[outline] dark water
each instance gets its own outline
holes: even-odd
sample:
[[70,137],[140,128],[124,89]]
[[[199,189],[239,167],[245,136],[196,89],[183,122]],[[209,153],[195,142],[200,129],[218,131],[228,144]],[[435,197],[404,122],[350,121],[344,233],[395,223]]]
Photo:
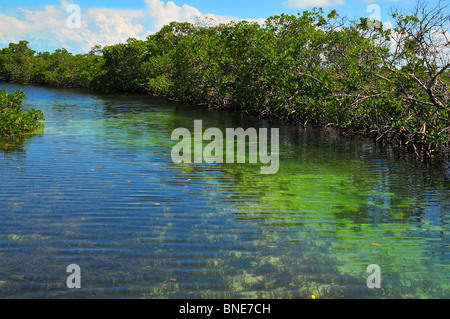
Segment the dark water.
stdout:
[[[340,136],[334,132],[326,132],[270,123],[242,115],[165,102],[148,97],[117,95],[98,95],[78,90],[65,90],[1,84],[9,92],[23,87],[27,97],[23,105],[43,110],[46,117],[44,133],[15,143],[0,141],[0,297],[7,298],[309,298],[313,295],[317,298],[450,298],[449,255],[450,174],[448,162],[437,159],[426,163],[389,149],[379,149],[370,142]],[[193,128],[194,120],[203,120],[203,128],[280,127],[280,169],[275,175],[260,175],[261,164],[174,164],[170,154],[175,142],[170,139],[172,131],[179,127]],[[81,289],[69,289],[66,284],[69,264],[78,264],[81,270]],[[381,288],[367,288],[368,265],[378,264],[381,271]]]

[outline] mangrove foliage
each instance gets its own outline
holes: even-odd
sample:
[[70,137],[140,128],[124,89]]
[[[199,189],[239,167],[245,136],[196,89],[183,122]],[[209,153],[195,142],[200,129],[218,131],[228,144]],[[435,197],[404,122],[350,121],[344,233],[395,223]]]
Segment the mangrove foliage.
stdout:
[[40,121],[45,119],[43,113],[39,110],[31,108],[27,111],[22,110],[22,100],[25,96],[25,93],[21,90],[10,93],[4,90],[0,89],[0,137],[18,137],[41,130],[44,126]]

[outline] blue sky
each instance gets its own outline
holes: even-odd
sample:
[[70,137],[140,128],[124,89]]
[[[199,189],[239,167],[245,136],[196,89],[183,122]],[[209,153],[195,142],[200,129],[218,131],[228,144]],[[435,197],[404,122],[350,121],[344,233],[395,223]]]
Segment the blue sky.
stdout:
[[[225,1],[207,0],[175,0],[171,1],[155,0],[48,0],[33,1],[29,0],[0,0],[0,47],[5,47],[11,42],[17,42],[24,39],[29,41],[32,48],[38,51],[53,51],[58,48],[64,47],[75,53],[86,53],[95,44],[107,45],[123,42],[130,37],[143,39],[148,35],[157,31],[164,25],[172,21],[186,21],[193,22],[196,16],[207,16],[222,22],[245,19],[260,22],[270,16],[283,13],[294,14],[317,7],[322,7],[326,13],[335,8],[339,14],[351,17],[373,17],[378,16],[383,23],[390,22],[389,9],[394,6],[407,10],[415,4],[416,0],[229,0]],[[77,4],[80,9],[78,16],[76,11],[67,11],[69,4]],[[68,23],[68,19],[73,22],[80,21],[79,25],[72,24],[72,28]],[[429,0],[430,4],[437,3],[437,0]]]

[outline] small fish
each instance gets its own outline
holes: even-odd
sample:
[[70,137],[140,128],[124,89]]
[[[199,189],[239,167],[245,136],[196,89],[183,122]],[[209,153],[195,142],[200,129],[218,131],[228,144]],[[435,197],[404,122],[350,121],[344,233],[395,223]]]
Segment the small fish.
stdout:
[[372,243],[372,245],[376,246],[380,246],[381,248],[381,245],[376,243]]

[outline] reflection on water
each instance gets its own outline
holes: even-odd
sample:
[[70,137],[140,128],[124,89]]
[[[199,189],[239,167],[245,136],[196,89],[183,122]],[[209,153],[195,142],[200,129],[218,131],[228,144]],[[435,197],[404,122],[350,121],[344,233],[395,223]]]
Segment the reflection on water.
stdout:
[[[307,298],[314,294],[317,298],[449,298],[448,255],[450,184],[448,163],[439,159],[423,162],[387,150],[376,149],[371,142],[343,138],[333,131],[307,130],[285,125],[280,129],[280,168],[276,175],[260,175],[260,164],[173,164],[170,154],[175,142],[170,140],[171,132],[179,126],[193,130],[194,120],[203,120],[203,128],[279,127],[279,123],[272,123],[242,115],[165,102],[148,97],[108,95],[98,95],[78,90],[60,90],[30,86],[24,88],[27,98],[23,105],[43,110],[46,118],[44,134],[34,136],[13,146],[4,141],[0,141],[0,297],[33,297],[60,298],[64,297],[199,298]],[[66,267],[77,263],[81,269],[82,289],[68,289]],[[377,263],[381,268],[381,289],[368,289],[366,266]],[[3,83],[2,88],[11,91],[19,87]]]

